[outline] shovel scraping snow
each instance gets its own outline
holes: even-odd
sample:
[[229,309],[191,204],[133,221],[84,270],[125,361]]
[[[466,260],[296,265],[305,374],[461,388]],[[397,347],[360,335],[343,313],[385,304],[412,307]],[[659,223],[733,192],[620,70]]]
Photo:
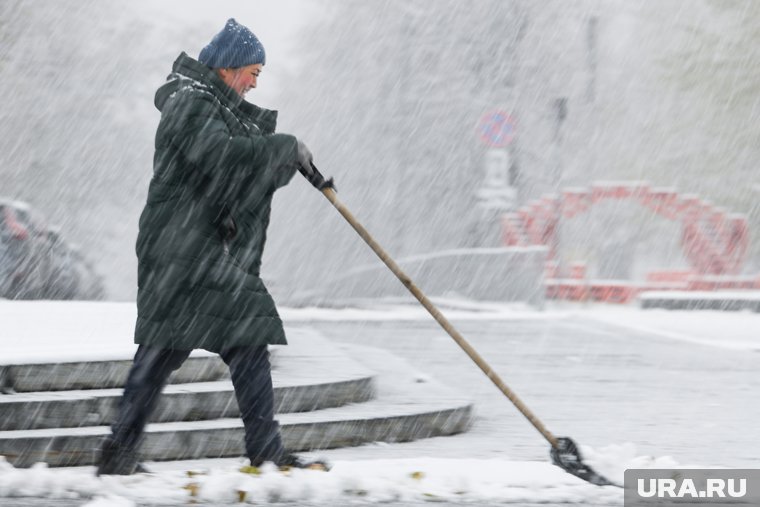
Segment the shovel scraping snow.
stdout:
[[[396,263],[337,198],[331,179],[319,188],[323,194],[377,255],[441,326],[446,331],[485,374],[543,436],[551,444],[550,455],[553,463],[567,472],[588,482],[600,486],[612,485],[619,486],[605,478],[583,462],[582,456],[575,442],[567,437],[555,437],[502,380],[488,364],[400,268]],[[311,164],[315,174],[321,182],[326,182],[315,166]]]

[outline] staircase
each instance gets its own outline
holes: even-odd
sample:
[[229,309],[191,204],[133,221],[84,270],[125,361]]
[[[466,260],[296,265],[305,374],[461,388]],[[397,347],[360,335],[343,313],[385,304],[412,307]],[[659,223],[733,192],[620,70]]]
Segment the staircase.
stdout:
[[[407,363],[381,350],[336,345],[311,329],[288,329],[289,347],[272,347],[272,365],[277,417],[286,448],[291,451],[306,451],[358,445],[373,442],[400,442],[464,432],[469,426],[472,415],[471,402],[443,386],[416,373]],[[53,466],[94,465],[103,438],[108,435],[131,360],[124,357],[105,360],[87,360],[45,364],[32,361],[0,365],[0,382],[6,394],[0,394],[0,454],[16,467],[28,467],[41,461]],[[148,461],[195,459],[243,456],[243,426],[226,365],[215,355],[196,350],[182,367],[174,373],[147,428],[141,451],[142,459]]]

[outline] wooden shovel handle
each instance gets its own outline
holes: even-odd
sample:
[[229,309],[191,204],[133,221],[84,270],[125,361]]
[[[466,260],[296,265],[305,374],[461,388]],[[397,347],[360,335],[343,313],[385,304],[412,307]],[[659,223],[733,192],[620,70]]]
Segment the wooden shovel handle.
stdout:
[[325,196],[385,264],[443,328],[501,391],[545,438],[553,447],[557,448],[557,439],[528,408],[522,401],[502,380],[497,374],[469,343],[453,326],[448,320],[403,271],[350,212],[338,199],[333,188],[323,188],[322,192]]

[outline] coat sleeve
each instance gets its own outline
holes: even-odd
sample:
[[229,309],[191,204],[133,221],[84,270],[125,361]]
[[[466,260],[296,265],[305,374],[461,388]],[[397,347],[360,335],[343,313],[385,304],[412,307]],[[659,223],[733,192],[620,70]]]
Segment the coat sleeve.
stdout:
[[210,184],[206,185],[210,197],[218,201],[225,201],[231,192],[236,194],[245,190],[239,186],[247,181],[260,180],[273,189],[288,182],[294,173],[297,156],[297,142],[295,137],[285,134],[245,136],[232,135],[222,115],[221,106],[211,94],[195,90],[181,91],[168,101],[162,113],[161,127],[169,144],[181,154]]
[[295,137],[287,134],[271,134],[265,136],[275,148],[274,152],[278,154],[273,159],[267,166],[267,173],[266,178],[273,191],[274,190],[286,185],[292,178],[296,172],[298,167],[297,156],[297,142]]

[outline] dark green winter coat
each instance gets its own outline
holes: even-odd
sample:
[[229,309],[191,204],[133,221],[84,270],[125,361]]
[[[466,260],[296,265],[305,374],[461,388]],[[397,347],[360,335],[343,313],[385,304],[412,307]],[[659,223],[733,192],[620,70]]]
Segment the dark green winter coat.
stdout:
[[136,249],[138,260],[138,314],[135,335],[135,343],[169,348],[186,349],[201,348],[216,352],[227,347],[286,343],[284,331],[273,300],[259,276],[273,193],[290,181],[297,168],[297,140],[292,136],[274,133],[277,113],[259,108],[245,101],[212,70],[183,53],[176,60],[167,82],[156,92],[155,105],[162,113],[155,140],[154,170],[145,207],[141,215]]

